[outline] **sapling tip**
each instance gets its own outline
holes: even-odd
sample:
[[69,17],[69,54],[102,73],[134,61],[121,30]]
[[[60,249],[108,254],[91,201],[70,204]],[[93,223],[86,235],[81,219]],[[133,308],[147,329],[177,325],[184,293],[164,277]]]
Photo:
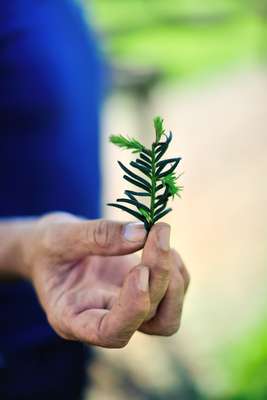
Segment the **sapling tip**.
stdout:
[[[180,157],[162,159],[168,148],[172,140],[172,131],[167,136],[163,124],[163,119],[158,116],[153,119],[154,125],[155,137],[150,149],[143,145],[138,140],[120,135],[110,135],[110,142],[123,149],[131,150],[133,154],[138,154],[138,158],[130,162],[130,165],[134,170],[127,168],[120,160],[118,163],[124,173],[123,178],[128,182],[137,187],[136,191],[128,189],[124,191],[126,198],[118,198],[116,203],[108,203],[107,205],[115,207],[127,212],[144,223],[145,228],[148,233],[153,225],[173,209],[166,207],[170,198],[174,199],[177,195],[179,198],[183,187],[178,184],[178,180],[180,176],[176,175],[175,171],[181,159]],[[130,209],[129,205],[135,207]],[[145,199],[148,201],[144,204]],[[121,203],[127,204],[127,206],[122,204]]]

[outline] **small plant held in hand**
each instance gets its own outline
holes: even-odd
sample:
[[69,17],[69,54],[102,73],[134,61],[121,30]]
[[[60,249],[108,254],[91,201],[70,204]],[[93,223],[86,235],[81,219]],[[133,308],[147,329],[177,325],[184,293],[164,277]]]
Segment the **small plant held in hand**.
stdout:
[[[137,190],[142,189],[142,191],[125,190],[125,194],[128,198],[118,198],[116,203],[108,203],[107,205],[115,207],[127,212],[137,218],[144,223],[145,227],[148,232],[154,224],[173,209],[167,208],[167,204],[170,197],[180,196],[182,186],[178,186],[178,178],[181,176],[176,176],[175,171],[181,159],[180,157],[166,159],[162,159],[168,148],[172,139],[172,133],[166,136],[163,124],[163,119],[159,117],[154,118],[155,140],[152,144],[151,149],[147,148],[135,139],[122,136],[123,135],[110,135],[110,142],[123,149],[131,150],[134,154],[138,153],[138,157],[135,161],[131,161],[129,165],[138,171],[134,172],[125,166],[122,162],[118,161],[119,165],[125,173],[123,178],[138,188]],[[133,209],[120,203],[125,203],[135,207]],[[147,198],[147,205],[137,198],[144,200]]]

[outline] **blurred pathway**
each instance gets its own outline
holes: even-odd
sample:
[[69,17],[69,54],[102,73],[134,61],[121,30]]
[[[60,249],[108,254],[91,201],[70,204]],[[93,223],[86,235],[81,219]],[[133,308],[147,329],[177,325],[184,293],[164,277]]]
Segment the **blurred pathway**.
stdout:
[[[159,114],[164,117],[166,124],[175,134],[172,153],[184,157],[180,169],[186,173],[181,179],[185,188],[182,200],[175,200],[174,211],[166,221],[172,224],[172,242],[186,260],[192,276],[192,284],[188,295],[181,332],[176,338],[155,341],[138,334],[126,349],[112,354],[105,352],[106,356],[126,362],[134,369],[137,361],[143,360],[144,368],[137,372],[144,378],[148,374],[146,365],[156,356],[158,361],[166,353],[164,349],[172,347],[186,362],[202,386],[211,385],[220,386],[218,379],[220,371],[213,353],[220,346],[226,346],[255,320],[259,317],[262,307],[266,309],[267,217],[267,72],[261,68],[249,71],[239,71],[211,82],[188,87],[170,85],[159,88],[153,95],[151,107],[148,111],[149,117]],[[127,160],[127,154],[106,143],[109,133],[123,133],[136,136],[137,124],[134,113],[134,103],[132,99],[116,95],[107,103],[103,127],[103,152],[105,189],[103,195],[104,202],[113,200],[122,193],[124,186],[119,168],[116,164],[116,159]],[[170,373],[162,374],[162,363],[159,371],[153,362],[151,379],[157,377],[162,380]],[[122,219],[122,212],[106,207],[104,211],[108,217]],[[157,351],[160,342],[163,346]]]

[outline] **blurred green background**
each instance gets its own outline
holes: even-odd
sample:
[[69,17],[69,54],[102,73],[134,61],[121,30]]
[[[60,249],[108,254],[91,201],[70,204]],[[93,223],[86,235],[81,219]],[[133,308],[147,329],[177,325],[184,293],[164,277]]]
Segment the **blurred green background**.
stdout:
[[183,157],[184,183],[185,189],[182,201],[175,201],[173,215],[167,220],[172,226],[172,241],[187,263],[192,276],[192,282],[185,306],[181,332],[173,338],[153,338],[137,334],[126,349],[113,351],[99,350],[99,356],[91,372],[94,379],[94,386],[89,398],[94,399],[209,400],[267,400],[267,345],[266,242],[267,238],[266,217],[267,190],[265,185],[267,166],[267,79],[266,65],[267,45],[266,39],[267,3],[262,0],[180,0],[96,0],[84,2],[111,67],[112,88],[105,102],[102,119],[103,198],[103,213],[108,217],[122,219],[123,215],[104,206],[106,202],[117,197],[124,189],[120,173],[116,167],[116,159],[128,160],[127,156],[108,145],[109,133],[126,133],[150,142],[152,133],[152,116],[159,114],[164,117],[166,125],[175,132],[173,153]]
[[94,0],[94,13],[97,24],[107,39],[105,42],[107,51],[118,61],[160,68],[166,78],[188,78],[201,73],[206,74],[217,69],[225,68],[234,62],[254,62],[262,56],[261,47],[265,48],[263,32],[265,30],[266,2],[259,0],[172,0],[168,1],[160,0],[112,0]]

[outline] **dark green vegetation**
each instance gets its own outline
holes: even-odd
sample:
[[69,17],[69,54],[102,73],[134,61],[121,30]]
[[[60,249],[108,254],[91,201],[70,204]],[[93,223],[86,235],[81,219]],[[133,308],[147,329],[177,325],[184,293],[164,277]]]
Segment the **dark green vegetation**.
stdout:
[[[177,183],[178,178],[175,174],[175,170],[181,159],[180,157],[161,160],[163,156],[166,152],[172,139],[172,133],[166,136],[163,124],[163,120],[159,117],[154,118],[155,140],[152,144],[151,149],[148,149],[135,139],[125,137],[121,135],[114,135],[110,136],[110,141],[114,144],[123,149],[127,149],[132,150],[132,153],[138,153],[139,157],[135,161],[131,161],[130,164],[138,173],[132,171],[119,161],[117,162],[125,173],[124,179],[137,187],[140,191],[125,190],[125,194],[128,198],[118,198],[116,203],[109,203],[108,205],[118,208],[129,213],[144,223],[147,231],[149,231],[153,224],[170,212],[172,208],[167,208],[167,204],[170,197],[174,198],[175,195],[179,196],[182,189]],[[150,202],[149,206],[143,203],[136,197],[147,198]],[[134,210],[119,203],[125,203],[134,206]],[[164,136],[166,140],[162,140]]]

